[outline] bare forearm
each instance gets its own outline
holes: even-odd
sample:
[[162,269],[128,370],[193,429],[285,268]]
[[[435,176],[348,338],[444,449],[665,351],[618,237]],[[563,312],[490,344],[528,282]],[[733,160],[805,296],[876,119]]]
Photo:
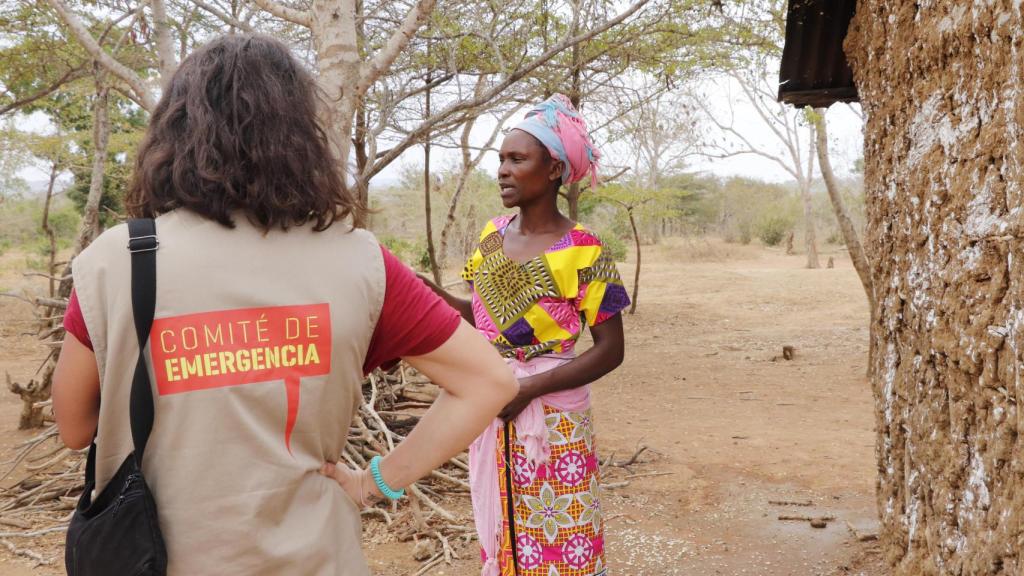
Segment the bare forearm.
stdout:
[[590,328],[594,339],[594,346],[574,360],[555,369],[521,381],[521,392],[535,398],[546,394],[580,387],[595,381],[612,371],[622,363],[624,356],[624,339],[621,315],[615,315],[600,325]]
[[518,384],[509,368],[490,344],[477,331],[465,324],[461,324],[451,338],[436,351],[424,356],[406,358],[410,364],[443,389],[442,393],[412,431],[381,463],[381,472],[388,485],[396,489],[410,484],[431,471],[468,446],[493,420],[498,413],[518,392]]
[[381,463],[381,473],[392,487],[405,487],[434,470],[464,449],[487,427],[507,400],[502,397],[492,399],[486,405],[458,398],[443,392],[412,431]]
[[531,396],[538,397],[551,393],[577,388],[596,381],[616,368],[621,362],[621,356],[615,357],[611,352],[597,347],[593,347],[572,361],[547,372],[530,377],[521,381],[524,390],[528,390]]

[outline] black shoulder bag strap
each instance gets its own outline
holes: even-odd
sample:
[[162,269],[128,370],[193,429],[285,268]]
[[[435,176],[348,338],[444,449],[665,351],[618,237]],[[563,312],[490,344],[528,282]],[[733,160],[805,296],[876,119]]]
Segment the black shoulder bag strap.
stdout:
[[115,575],[166,576],[167,559],[166,546],[160,529],[156,501],[145,480],[142,469],[143,456],[154,422],[155,406],[145,354],[155,310],[156,282],[156,252],[158,245],[154,221],[149,218],[128,221],[130,239],[128,248],[131,253],[131,287],[133,315],[139,350],[129,398],[129,416],[134,451],[127,456],[99,494],[93,497],[95,485],[96,445],[94,440],[87,459],[85,488],[68,527],[65,551],[65,565],[69,576],[110,576]]
[[[145,350],[154,318],[156,290],[156,251],[159,246],[153,219],[130,219],[128,225],[130,239],[128,248],[131,253],[131,293],[134,322],[139,348],[139,354],[133,378],[130,400],[130,420],[136,465],[141,471],[144,451],[153,426],[154,414],[154,400],[145,357]],[[87,457],[86,480],[87,485],[95,485],[95,470],[96,446],[93,442]]]
[[131,430],[137,465],[141,471],[144,452],[152,429],[154,417],[154,400],[145,357],[145,350],[154,318],[156,291],[156,251],[159,245],[153,219],[133,219],[128,222],[130,238],[128,247],[131,253],[131,287],[134,322],[139,348],[139,355],[134,374],[130,402],[130,412]]

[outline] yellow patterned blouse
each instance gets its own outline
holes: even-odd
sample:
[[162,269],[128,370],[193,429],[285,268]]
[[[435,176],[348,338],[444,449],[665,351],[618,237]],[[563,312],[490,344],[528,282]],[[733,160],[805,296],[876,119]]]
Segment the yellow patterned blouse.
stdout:
[[619,313],[630,302],[614,261],[604,249],[598,237],[578,224],[542,254],[522,263],[506,257],[503,247],[504,233],[513,215],[492,219],[481,233],[478,247],[465,266],[461,276],[472,285],[472,304],[476,328],[487,337],[505,357],[515,357],[524,361],[543,354],[572,352],[584,325],[594,326]]

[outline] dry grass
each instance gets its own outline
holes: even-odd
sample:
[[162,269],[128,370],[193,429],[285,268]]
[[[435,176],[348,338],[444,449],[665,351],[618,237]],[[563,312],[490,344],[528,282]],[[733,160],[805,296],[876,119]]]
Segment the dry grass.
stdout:
[[718,262],[760,259],[764,249],[758,245],[744,245],[732,243],[727,243],[716,237],[678,237],[664,239],[660,244],[646,248],[661,251],[673,260],[684,262]]

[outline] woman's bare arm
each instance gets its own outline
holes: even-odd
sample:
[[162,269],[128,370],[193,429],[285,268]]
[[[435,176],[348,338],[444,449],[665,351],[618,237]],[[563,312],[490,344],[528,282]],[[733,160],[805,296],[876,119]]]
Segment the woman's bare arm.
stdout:
[[52,388],[53,411],[61,439],[71,449],[83,449],[91,443],[96,431],[99,416],[100,386],[97,362],[94,352],[68,332],[65,336],[53,377]]
[[500,417],[506,420],[514,419],[534,399],[550,393],[579,387],[595,381],[612,371],[622,363],[624,356],[624,338],[621,314],[617,314],[602,323],[590,328],[595,343],[591,348],[573,360],[550,371],[520,380],[520,391],[516,398],[502,410]]
[[[380,468],[384,481],[394,489],[404,488],[423,477],[466,448],[495,418],[501,409],[517,395],[518,384],[510,369],[488,341],[463,321],[451,337],[432,353],[404,359],[443,389],[441,394],[406,438],[381,461]],[[380,497],[373,480],[368,478],[368,470],[356,471],[347,467],[328,464],[322,472],[336,479],[357,503]]]

